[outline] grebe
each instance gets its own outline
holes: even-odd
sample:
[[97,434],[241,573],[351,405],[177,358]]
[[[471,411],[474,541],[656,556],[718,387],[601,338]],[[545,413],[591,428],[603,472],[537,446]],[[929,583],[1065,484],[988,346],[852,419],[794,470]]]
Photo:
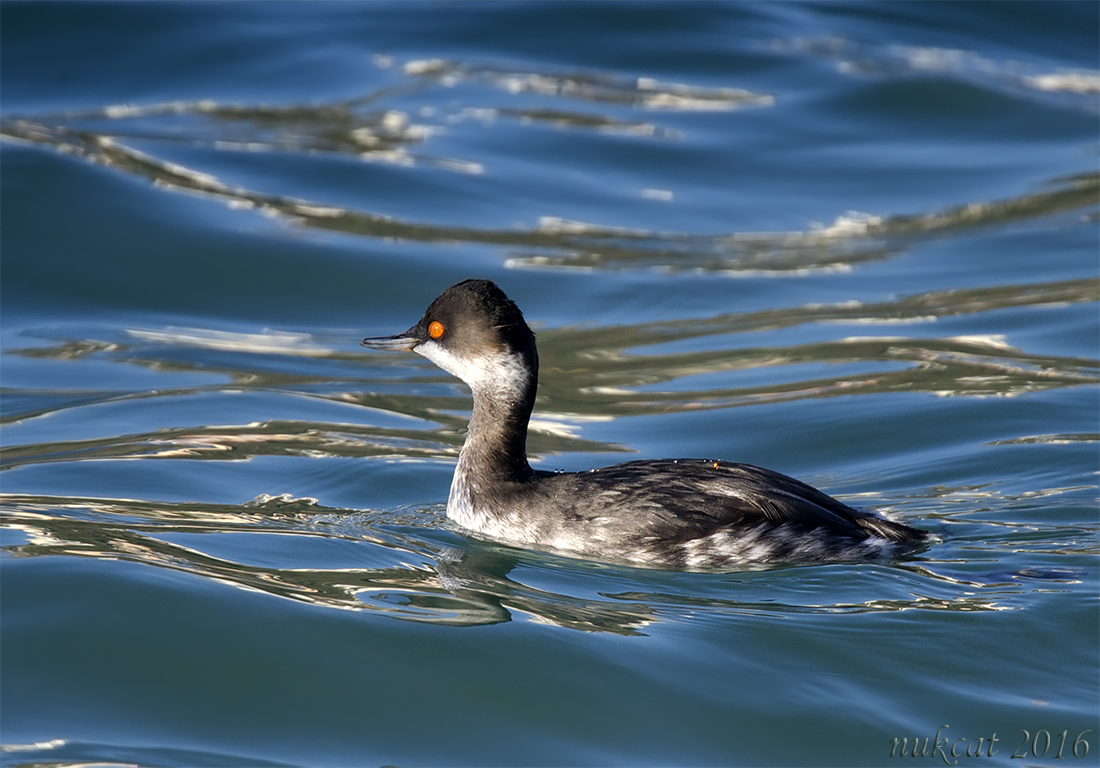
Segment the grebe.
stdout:
[[639,460],[579,473],[558,473],[532,469],[525,454],[528,425],[536,396],[538,360],[535,338],[518,308],[492,281],[473,279],[451,286],[432,302],[418,323],[397,336],[364,339],[362,345],[373,349],[415,351],[470,386],[473,397],[472,415],[456,467],[447,504],[447,517],[466,529],[506,543],[547,548],[575,556],[668,568],[712,570],[754,563],[806,562],[891,556],[926,541],[926,532],[853,508],[796,479],[757,466],[723,461],[691,459]]

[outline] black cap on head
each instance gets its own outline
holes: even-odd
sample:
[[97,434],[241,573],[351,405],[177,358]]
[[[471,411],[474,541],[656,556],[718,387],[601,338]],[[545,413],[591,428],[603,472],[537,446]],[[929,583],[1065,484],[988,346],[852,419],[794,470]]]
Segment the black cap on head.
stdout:
[[392,350],[411,350],[419,344],[432,340],[470,354],[486,350],[499,350],[503,347],[511,351],[531,354],[536,359],[534,336],[515,303],[492,281],[481,279],[468,279],[451,286],[431,303],[418,323],[397,336],[365,339],[362,345],[377,349]]

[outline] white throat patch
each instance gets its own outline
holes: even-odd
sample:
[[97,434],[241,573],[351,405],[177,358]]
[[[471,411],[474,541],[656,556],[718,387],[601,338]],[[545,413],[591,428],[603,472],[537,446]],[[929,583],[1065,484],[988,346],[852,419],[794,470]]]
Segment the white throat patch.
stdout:
[[469,385],[474,392],[495,392],[514,394],[524,390],[530,383],[530,373],[519,354],[504,352],[496,352],[470,357],[457,356],[435,341],[429,340],[416,346],[414,351],[423,356],[445,371],[457,377]]

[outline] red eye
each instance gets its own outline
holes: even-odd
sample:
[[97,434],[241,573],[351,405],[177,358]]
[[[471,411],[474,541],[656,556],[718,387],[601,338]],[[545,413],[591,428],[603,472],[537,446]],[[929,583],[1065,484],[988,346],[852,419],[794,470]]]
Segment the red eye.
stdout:
[[428,327],[428,333],[431,338],[438,339],[445,333],[445,329],[442,323],[433,320]]

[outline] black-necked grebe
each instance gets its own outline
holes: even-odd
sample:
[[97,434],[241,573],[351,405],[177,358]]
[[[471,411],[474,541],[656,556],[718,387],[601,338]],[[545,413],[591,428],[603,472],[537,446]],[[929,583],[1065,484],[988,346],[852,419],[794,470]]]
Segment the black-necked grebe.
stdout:
[[372,349],[414,351],[467,383],[473,391],[473,411],[452,483],[447,508],[448,517],[465,528],[504,542],[554,549],[579,556],[662,567],[712,570],[752,563],[818,561],[888,556],[926,540],[927,533],[853,508],[804,483],[768,469],[723,461],[689,459],[639,460],[581,473],[556,473],[531,469],[526,454],[526,438],[537,387],[538,361],[535,338],[517,306],[490,280],[466,280],[449,288],[433,301],[417,324],[397,336],[365,339],[362,344]]

